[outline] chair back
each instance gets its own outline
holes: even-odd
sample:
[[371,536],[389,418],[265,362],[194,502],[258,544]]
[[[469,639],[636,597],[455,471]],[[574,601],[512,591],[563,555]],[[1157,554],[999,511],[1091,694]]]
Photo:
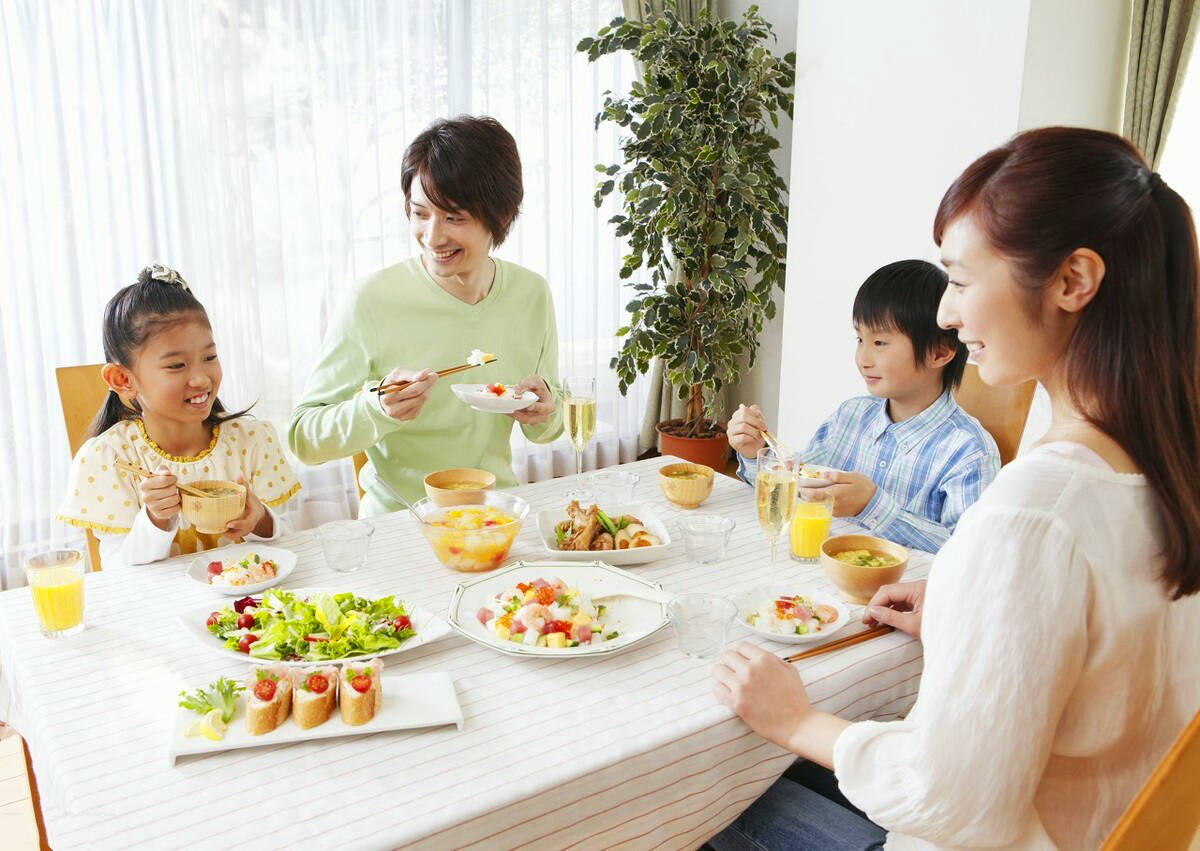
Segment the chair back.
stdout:
[[360,503],[365,492],[359,480],[359,475],[361,470],[367,461],[367,455],[363,452],[358,452],[353,455],[353,459],[354,474]]
[[[108,388],[101,376],[102,363],[76,366],[56,368],[56,377],[71,455],[75,455],[86,440],[89,427],[106,398]],[[89,528],[86,533],[91,569],[97,571],[101,570],[99,541]]]
[[1011,387],[993,387],[986,384],[980,379],[977,366],[969,363],[966,367],[962,382],[954,393],[957,403],[969,414],[976,418],[992,436],[998,447],[1002,465],[1011,461],[1017,455],[1037,384],[1033,380]]
[[1196,793],[1200,786],[1200,712],[1197,712],[1152,773],[1138,794],[1124,812],[1102,846],[1102,851],[1133,851],[1143,849],[1155,849],[1159,851],[1184,851],[1190,847],[1197,847],[1196,839],[1200,830],[1200,806]]

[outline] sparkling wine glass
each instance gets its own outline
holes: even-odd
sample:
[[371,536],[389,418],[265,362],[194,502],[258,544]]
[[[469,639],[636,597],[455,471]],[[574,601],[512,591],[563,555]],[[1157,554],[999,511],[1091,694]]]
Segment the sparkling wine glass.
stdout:
[[756,502],[758,520],[771,545],[771,563],[775,562],[777,541],[782,531],[790,522],[795,509],[797,490],[797,474],[791,459],[779,456],[774,450],[765,447],[757,452]]
[[576,453],[576,476],[582,475],[584,450],[594,434],[596,421],[596,403],[595,378],[588,376],[568,376],[563,381],[565,428]]

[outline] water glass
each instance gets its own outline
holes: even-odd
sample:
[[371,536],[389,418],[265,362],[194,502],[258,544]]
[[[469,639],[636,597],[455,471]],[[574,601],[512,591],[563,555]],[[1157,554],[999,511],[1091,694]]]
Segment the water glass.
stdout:
[[355,572],[363,565],[369,546],[369,540],[375,529],[368,523],[356,520],[343,520],[325,524],[316,529],[316,535],[321,546],[327,565],[336,572]]
[[687,594],[674,598],[668,606],[671,621],[682,652],[689,657],[699,659],[712,659],[719,655],[724,647],[727,633],[737,614],[736,606],[724,597],[708,594]]
[[736,525],[732,519],[714,515],[699,514],[687,517],[679,522],[689,560],[705,564],[717,562],[724,558],[728,542]]
[[602,508],[612,505],[628,505],[634,501],[635,488],[639,479],[638,475],[625,471],[605,471],[591,474],[585,478],[586,485],[591,491]]
[[59,549],[36,554],[25,562],[26,577],[30,587],[33,603],[43,634],[50,638],[64,637],[80,632],[84,627],[84,557],[81,551],[70,549]]

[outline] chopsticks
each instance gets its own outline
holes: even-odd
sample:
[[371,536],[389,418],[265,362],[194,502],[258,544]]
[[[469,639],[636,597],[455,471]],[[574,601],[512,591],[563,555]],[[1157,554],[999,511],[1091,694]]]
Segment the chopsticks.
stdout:
[[769,448],[782,460],[789,460],[792,454],[789,448],[780,442],[776,436],[772,434],[769,430],[763,429],[761,433]]
[[[483,363],[477,364],[463,364],[453,367],[437,371],[436,376],[442,377],[460,372],[484,365],[494,363],[499,359],[494,356]],[[401,390],[410,385],[412,381],[402,381],[391,384],[381,384],[371,388],[370,392],[379,393],[387,393]]]
[[[141,467],[123,462],[117,461],[113,465],[118,468],[135,474],[143,478],[148,478],[154,476],[155,474]],[[186,484],[176,482],[178,489],[191,495],[204,498],[213,498],[213,495],[204,491]]]
[[893,627],[881,624],[847,637],[835,640],[818,647],[788,656],[782,658],[784,662],[792,663],[873,639],[894,631]]

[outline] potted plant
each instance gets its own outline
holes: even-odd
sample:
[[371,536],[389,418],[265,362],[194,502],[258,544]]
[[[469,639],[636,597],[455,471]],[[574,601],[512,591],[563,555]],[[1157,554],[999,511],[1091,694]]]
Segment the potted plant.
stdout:
[[[723,426],[712,419],[719,392],[755,362],[763,322],[774,316],[773,288],[783,288],[786,250],[786,188],[770,156],[778,144],[767,126],[778,127],[779,112],[792,116],[795,54],[776,58],[766,46],[775,34],[753,5],[739,22],[715,19],[702,10],[694,24],[682,23],[670,1],[661,17],[641,23],[619,17],[577,46],[591,59],[628,49],[644,70],[626,97],[607,96],[595,124],[610,120],[629,132],[621,139],[622,163],[596,165],[603,174],[594,197],[597,205],[618,187],[623,196],[621,213],[611,218],[617,236],[629,240],[619,277],[627,281],[640,269],[649,270],[649,280],[633,280],[628,323],[616,332],[626,339],[612,363],[622,394],[658,358],[681,399],[686,399],[686,417],[658,424],[664,451],[722,469],[726,448]],[[670,443],[673,438],[712,444],[707,458]]]

